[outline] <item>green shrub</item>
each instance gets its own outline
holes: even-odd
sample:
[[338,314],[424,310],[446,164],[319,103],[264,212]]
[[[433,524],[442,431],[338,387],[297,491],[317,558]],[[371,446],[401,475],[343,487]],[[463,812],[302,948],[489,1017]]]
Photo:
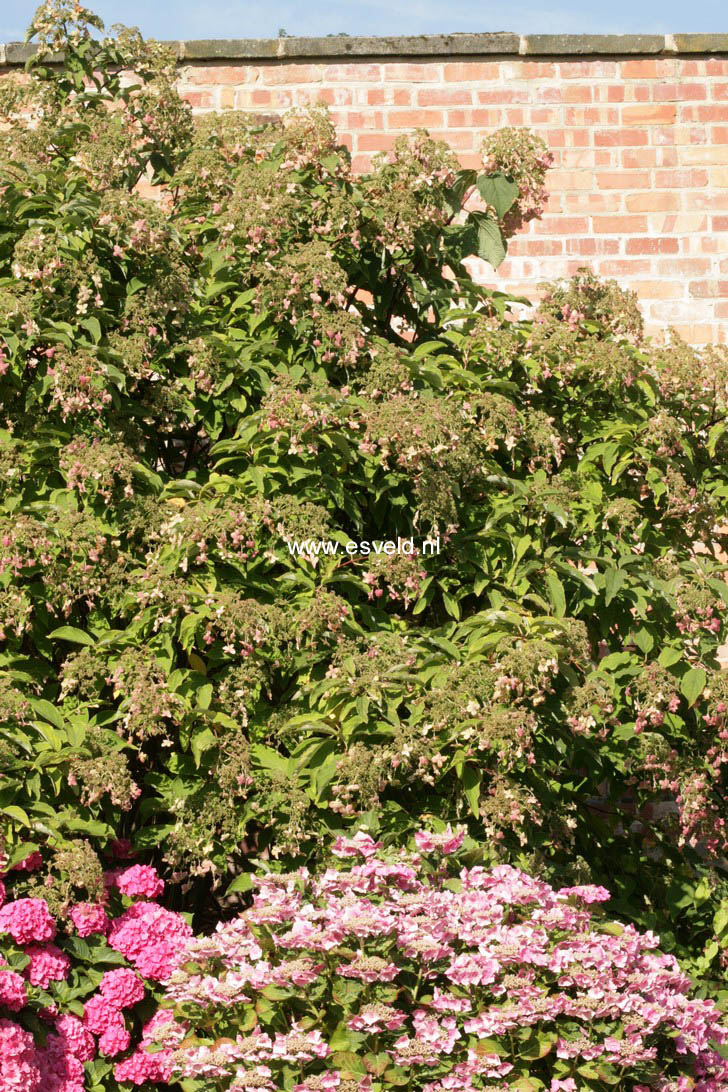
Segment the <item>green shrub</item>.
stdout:
[[[484,141],[484,172],[460,171],[453,153],[421,132],[403,141],[365,177],[357,177],[322,108],[270,124],[233,112],[193,120],[175,92],[172,56],[128,32],[97,42],[84,9],[56,0],[35,17],[36,38],[64,54],[63,64],[30,63],[31,81],[3,84],[2,108],[11,125],[0,136],[0,694],[4,778],[0,794],[9,866],[40,848],[52,886],[69,882],[57,858],[71,840],[102,846],[122,834],[182,882],[175,899],[203,923],[236,902],[255,857],[298,863],[317,859],[323,839],[355,824],[396,843],[419,827],[423,816],[466,823],[491,856],[560,883],[605,882],[619,916],[655,932],[714,988],[728,943],[725,823],[728,681],[716,668],[727,595],[714,544],[725,546],[728,359],[724,350],[646,343],[631,297],[584,274],[569,286],[555,286],[533,319],[515,320],[508,297],[474,284],[463,262],[476,253],[498,265],[510,231],[539,210],[548,156],[538,139],[513,131]],[[383,542],[395,540],[439,540],[439,552],[386,553]],[[339,553],[299,553],[296,544],[331,540]]]

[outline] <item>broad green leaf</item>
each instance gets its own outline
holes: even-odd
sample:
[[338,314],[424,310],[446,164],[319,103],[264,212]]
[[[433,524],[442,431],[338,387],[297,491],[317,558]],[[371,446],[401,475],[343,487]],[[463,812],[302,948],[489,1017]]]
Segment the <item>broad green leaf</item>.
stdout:
[[494,208],[498,219],[502,220],[517,199],[519,192],[518,184],[501,174],[489,176],[482,173],[477,179],[477,188],[481,196],[486,203]]
[[703,668],[691,668],[682,676],[680,687],[681,692],[688,702],[688,705],[692,707],[704,691],[707,681],[707,675]]

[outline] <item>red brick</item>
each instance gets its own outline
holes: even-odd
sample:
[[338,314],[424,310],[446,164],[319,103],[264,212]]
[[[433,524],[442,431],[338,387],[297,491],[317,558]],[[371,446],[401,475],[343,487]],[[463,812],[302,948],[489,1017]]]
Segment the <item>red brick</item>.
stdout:
[[498,80],[500,76],[500,67],[498,62],[454,62],[444,64],[443,74],[445,82],[449,83],[454,82],[468,84],[480,81],[491,81]]
[[344,123],[347,129],[356,132],[370,130],[375,130],[380,133],[385,129],[384,120],[384,116],[382,111],[372,110],[374,111],[356,112],[346,112]]
[[198,85],[236,85],[246,82],[246,66],[242,65],[212,65],[186,70],[194,77],[194,83]]
[[593,90],[591,85],[573,85],[567,84],[563,86],[562,95],[564,103],[591,103],[593,96]]
[[568,235],[585,234],[588,230],[588,221],[586,218],[561,216],[548,216],[542,221],[535,222],[535,230],[540,234],[553,234]]
[[598,234],[613,234],[626,235],[634,233],[645,233],[648,229],[647,217],[627,214],[615,216],[593,216],[593,231]]
[[552,79],[558,76],[556,65],[551,62],[525,60],[515,63],[505,62],[498,74],[506,78],[514,78],[526,80],[545,79]]
[[573,190],[588,190],[593,188],[594,182],[594,176],[593,172],[588,170],[574,171],[569,171],[553,169],[548,173],[549,185],[550,191]]
[[626,149],[621,152],[621,163],[624,168],[629,169],[644,168],[653,167],[657,165],[658,152],[652,148],[640,148],[638,149]]
[[618,74],[616,61],[592,61],[563,61],[559,63],[559,76],[564,79],[583,78],[590,80],[597,78],[616,78]]
[[531,107],[528,116],[528,123],[530,127],[553,125],[558,125],[561,121],[561,111],[557,108],[545,106]]
[[[475,94],[477,102],[482,105],[499,105],[513,103],[524,103],[529,101],[529,89],[515,89],[499,88],[494,90],[477,90]],[[536,101],[541,101],[537,96]]]
[[315,97],[316,101],[325,103],[330,106],[348,106],[352,105],[353,97],[351,89],[339,86],[337,87],[326,87],[316,88],[313,93]]
[[634,147],[648,145],[648,133],[646,129],[634,129],[607,129],[594,131],[594,142],[596,146],[627,146]]
[[426,88],[417,92],[417,105],[421,107],[444,106],[463,106],[472,104],[473,92],[469,89]]
[[425,128],[429,129],[436,126],[442,127],[444,123],[444,111],[431,109],[427,110],[406,110],[390,109],[387,115],[387,124],[393,128],[410,130],[420,128]]
[[723,319],[728,319],[728,302],[717,302],[715,306],[714,311],[716,318]]
[[619,122],[619,112],[617,107],[611,106],[592,106],[588,107],[569,107],[564,110],[564,122],[566,126],[583,126],[590,125],[617,126]]
[[711,86],[711,98],[716,101],[724,101],[728,100],[728,83],[713,83]]
[[700,169],[679,169],[677,170],[656,170],[655,175],[655,184],[657,188],[682,189],[687,189],[706,186],[708,182],[708,171]]
[[382,78],[385,83],[391,81],[411,83],[420,83],[427,82],[439,85],[439,65],[432,63],[423,63],[393,62],[382,64]]
[[642,299],[680,299],[683,295],[683,284],[679,281],[669,279],[664,281],[646,280],[631,280],[630,286]]
[[[321,83],[323,79],[324,66],[311,64],[289,62],[281,65],[272,64],[261,67],[262,82],[267,85],[279,85]],[[218,81],[231,83],[236,82],[231,79]]]
[[682,66],[682,73],[684,77],[699,76],[719,76],[728,75],[728,59],[713,57],[704,59],[690,61],[684,60]]
[[564,239],[537,238],[516,235],[509,243],[509,253],[526,254],[533,256],[553,256],[562,254],[564,250]]
[[613,192],[602,193],[586,192],[571,192],[563,195],[563,199],[565,211],[569,213],[575,212],[592,213],[616,213],[621,211],[623,198],[621,193]]
[[681,107],[681,116],[684,121],[694,121],[700,123],[721,122],[728,121],[728,104],[707,104],[703,105],[691,106],[686,105]]
[[659,211],[666,212],[677,211],[680,207],[680,194],[676,192],[653,190],[649,192],[637,194],[627,194],[625,198],[625,204],[628,211],[633,212],[644,212]]
[[674,124],[676,117],[676,108],[674,104],[665,103],[661,104],[630,106],[622,106],[622,123],[626,125],[655,125]]
[[612,189],[627,190],[647,188],[650,186],[650,175],[648,171],[619,171],[615,172],[596,172],[597,186],[601,189]]
[[714,216],[712,219],[712,230],[720,232],[724,231],[728,231],[728,215],[724,216]]
[[600,270],[603,275],[609,277],[629,278],[643,274],[650,274],[653,270],[653,264],[651,260],[647,259],[626,259],[622,258],[614,261],[605,261],[600,264]]
[[327,83],[333,82],[356,83],[376,83],[381,81],[382,75],[382,70],[379,64],[367,62],[360,62],[356,63],[338,63],[325,66],[323,72],[323,81]]
[[593,237],[570,239],[566,239],[566,254],[579,254],[584,256],[607,255],[614,255],[619,253],[620,241],[617,239],[605,238],[597,238]]
[[390,151],[394,145],[396,138],[396,134],[390,133],[363,133],[357,135],[357,152],[374,151]]
[[694,298],[728,298],[728,281],[713,281],[693,281],[688,284],[689,295]]
[[626,80],[633,79],[656,79],[670,77],[675,73],[675,61],[666,59],[641,59],[635,60],[623,61],[621,65],[621,77]]
[[194,109],[210,109],[213,105],[213,96],[210,91],[193,89],[180,89],[180,96]]
[[678,239],[666,237],[664,238],[635,238],[626,240],[626,254],[675,254],[679,252],[679,243]]
[[705,100],[707,96],[707,88],[705,83],[669,82],[671,83],[656,83],[651,91],[654,102],[668,101],[683,102],[690,100]]
[[431,130],[430,134],[433,139],[445,142],[455,151],[459,153],[472,151],[474,147],[478,147],[481,141],[481,135],[470,130]]
[[683,257],[679,259],[669,259],[657,258],[653,264],[654,273],[661,275],[685,279],[690,276],[698,276],[705,275],[711,270],[711,259]]
[[384,105],[407,106],[411,105],[412,97],[409,90],[402,88],[380,87],[375,87],[367,90],[366,96],[368,105]]

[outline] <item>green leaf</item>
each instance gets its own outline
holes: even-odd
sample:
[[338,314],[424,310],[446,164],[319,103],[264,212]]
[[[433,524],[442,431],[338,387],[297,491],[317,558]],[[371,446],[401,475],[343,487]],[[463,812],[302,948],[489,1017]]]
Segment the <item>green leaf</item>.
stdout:
[[478,256],[489,262],[496,270],[506,257],[506,244],[500,227],[497,222],[482,214],[471,213],[471,216],[476,219],[477,229],[477,252]]
[[486,203],[494,208],[498,219],[501,220],[513,205],[518,196],[519,188],[517,184],[502,174],[490,175],[482,174],[477,179],[477,188],[481,196]]
[[562,582],[553,570],[548,570],[545,578],[551,603],[553,604],[555,613],[557,617],[564,618],[566,611],[566,602],[564,588]]
[[359,1055],[349,1051],[332,1053],[331,1060],[334,1067],[342,1072],[342,1074],[365,1075],[367,1072],[365,1064],[363,1060]]
[[463,789],[474,817],[479,819],[479,808],[480,790],[482,779],[482,775],[480,770],[472,764],[468,763],[464,765],[462,772],[462,779]]
[[251,873],[240,873],[231,883],[226,890],[226,895],[237,892],[246,892],[252,889],[253,885]]
[[95,639],[89,634],[82,630],[72,626],[61,626],[48,634],[48,638],[52,640],[65,640],[74,643],[88,646],[92,646],[96,644]]
[[611,568],[605,572],[605,605],[609,605],[623,586],[626,579],[626,574],[623,569]]
[[62,713],[48,701],[44,699],[30,699],[30,703],[35,712],[44,719],[62,731],[66,730],[66,725]]
[[705,670],[701,668],[690,668],[682,678],[680,686],[681,693],[687,700],[691,708],[704,691],[707,681],[707,676]]

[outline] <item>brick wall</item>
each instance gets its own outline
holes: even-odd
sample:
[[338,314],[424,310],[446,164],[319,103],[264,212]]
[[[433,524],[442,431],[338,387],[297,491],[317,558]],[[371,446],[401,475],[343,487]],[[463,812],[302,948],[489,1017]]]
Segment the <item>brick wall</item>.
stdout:
[[[508,259],[496,274],[482,262],[478,274],[486,283],[533,296],[539,281],[570,274],[585,264],[637,291],[652,330],[673,326],[692,343],[728,342],[728,35],[589,37],[494,34],[404,39],[283,39],[271,41],[177,43],[180,91],[197,112],[233,108],[271,113],[319,101],[328,103],[342,140],[351,148],[355,169],[366,170],[375,152],[390,148],[397,135],[421,126],[450,143],[466,166],[478,166],[478,148],[484,133],[504,125],[529,126],[543,137],[556,158],[548,179],[551,195],[545,216],[511,241]],[[24,49],[8,46],[0,62],[21,62]]]

